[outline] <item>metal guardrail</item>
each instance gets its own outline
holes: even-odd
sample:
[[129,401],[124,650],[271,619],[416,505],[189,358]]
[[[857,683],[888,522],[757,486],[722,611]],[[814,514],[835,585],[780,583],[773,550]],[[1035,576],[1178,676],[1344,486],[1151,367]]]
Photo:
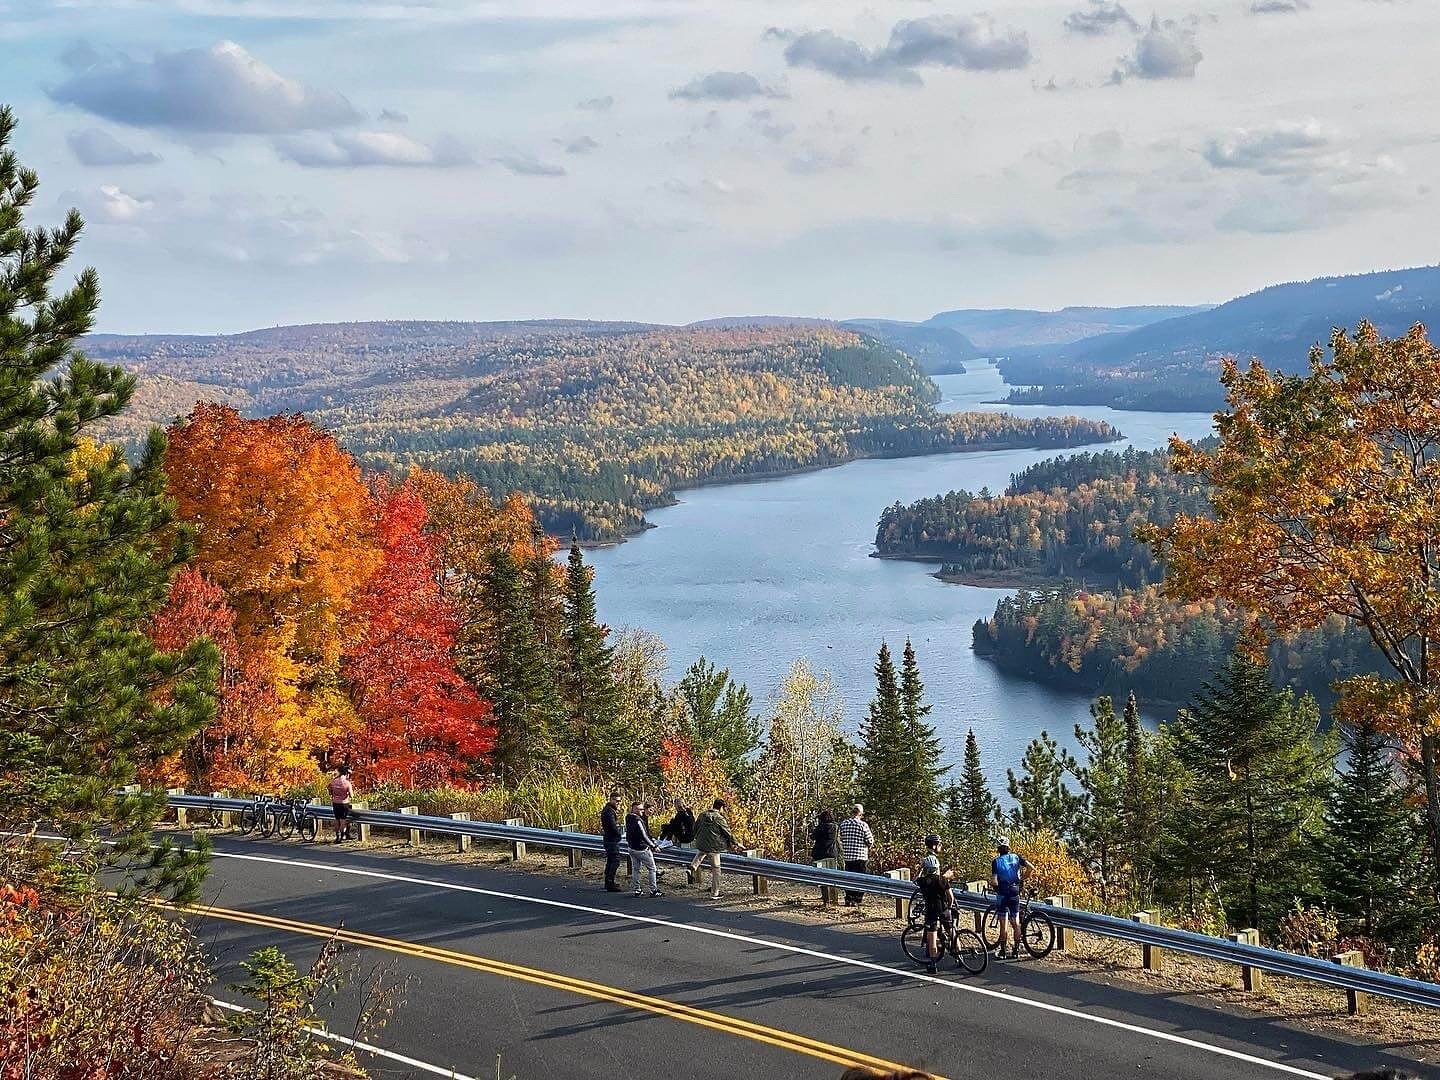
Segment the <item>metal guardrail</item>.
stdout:
[[[1244,944],[1173,928],[1134,921],[1064,906],[1046,906],[1044,910],[1058,928],[1112,938],[1154,949],[1171,950],[1288,977],[1318,982],[1354,994],[1369,994],[1440,1009],[1440,984],[1349,966],[1333,961]],[[375,827],[501,841],[599,854],[605,850],[601,837],[591,834],[425,815],[355,809],[351,820]],[[759,878],[881,895],[903,900],[912,896],[914,884],[900,879],[739,855],[724,858],[725,871]],[[253,805],[253,800],[170,793],[168,805],[189,810],[240,811]],[[994,899],[987,894],[956,890],[955,897],[962,910],[984,911]],[[672,848],[657,853],[657,862],[686,865],[695,857],[694,849]],[[329,805],[315,803],[310,808],[322,820],[334,817]]]

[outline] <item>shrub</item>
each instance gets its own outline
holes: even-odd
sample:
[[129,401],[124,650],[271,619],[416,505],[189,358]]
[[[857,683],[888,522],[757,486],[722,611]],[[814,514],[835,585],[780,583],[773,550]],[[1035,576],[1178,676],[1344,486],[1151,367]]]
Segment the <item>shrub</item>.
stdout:
[[1334,913],[1318,906],[1307,906],[1297,898],[1293,906],[1277,923],[1276,942],[1281,949],[1306,955],[1326,956],[1333,952],[1335,943],[1339,935],[1338,920]]

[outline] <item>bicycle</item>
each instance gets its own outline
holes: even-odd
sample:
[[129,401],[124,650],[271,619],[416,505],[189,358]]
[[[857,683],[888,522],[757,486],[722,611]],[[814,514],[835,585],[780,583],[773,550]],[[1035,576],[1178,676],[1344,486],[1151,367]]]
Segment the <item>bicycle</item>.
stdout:
[[[925,943],[926,930],[923,917],[919,923],[910,923],[901,934],[901,949],[915,963],[923,965],[936,964],[939,968],[949,957],[969,974],[978,975],[985,971],[989,961],[989,953],[982,936],[975,931],[959,927],[957,918],[952,918],[948,926],[942,921],[936,932],[940,953],[934,958],[929,957]],[[954,916],[960,913],[952,909]]]
[[268,827],[268,806],[276,800],[274,796],[266,795],[256,795],[249,806],[242,808],[239,812],[237,823],[241,835],[248,835],[259,829],[262,836],[270,835]]
[[263,835],[278,835],[281,840],[288,840],[298,832],[302,840],[314,841],[318,833],[318,819],[306,800],[302,798],[274,800],[266,807],[267,825]]
[[[1020,898],[1020,940],[1028,955],[1035,959],[1042,959],[1052,951],[1057,936],[1053,920],[1047,912],[1031,903],[1037,891],[1033,888]],[[981,918],[981,935],[987,948],[994,949],[998,947],[1000,939],[999,897],[985,909]]]

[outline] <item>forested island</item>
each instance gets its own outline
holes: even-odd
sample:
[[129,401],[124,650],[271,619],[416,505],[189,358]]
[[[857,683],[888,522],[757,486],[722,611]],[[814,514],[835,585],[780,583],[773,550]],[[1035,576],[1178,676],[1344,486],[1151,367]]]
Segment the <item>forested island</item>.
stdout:
[[248,414],[302,411],[329,431],[366,467],[402,472],[413,465],[472,479],[498,500],[517,490],[531,503],[546,530],[587,540],[613,540],[644,528],[644,511],[673,501],[675,490],[701,483],[777,475],[872,457],[1020,447],[1069,447],[1119,438],[1107,423],[1075,418],[1023,418],[991,412],[944,414],[934,408],[938,390],[907,354],[868,336],[830,326],[787,325],[692,328],[559,322],[484,324],[386,323],[282,328],[225,338],[91,338],[86,345],[93,356],[123,363],[141,377],[136,410],[108,435],[135,440],[148,422],[168,422],[201,399],[220,400]]

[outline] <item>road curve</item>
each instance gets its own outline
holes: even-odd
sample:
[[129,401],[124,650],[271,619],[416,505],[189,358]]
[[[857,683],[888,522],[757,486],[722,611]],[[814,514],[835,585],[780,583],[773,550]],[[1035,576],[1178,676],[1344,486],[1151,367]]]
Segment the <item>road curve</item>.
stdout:
[[[903,958],[893,936],[848,933],[675,898],[652,899],[605,893],[586,879],[399,859],[350,850],[221,838],[194,924],[216,956],[217,998],[236,1000],[227,985],[240,980],[239,960],[261,945],[277,944],[305,963],[337,925],[362,966],[380,961],[411,979],[400,1014],[373,1042],[408,1057],[473,1077],[494,1077],[498,1054],[504,1078],[562,1080],[615,1072],[638,1078],[836,1077],[848,1064],[907,1065],[947,1077],[994,1074],[1074,1080],[1123,1075],[1199,1080],[1325,1076],[1385,1064],[1416,1067],[1382,1052],[1170,994],[1153,993],[1033,964],[993,964],[982,978],[927,978]],[[369,1065],[377,1078],[428,1075],[388,1059]],[[346,1033],[357,1002],[343,994],[333,1030]]]

